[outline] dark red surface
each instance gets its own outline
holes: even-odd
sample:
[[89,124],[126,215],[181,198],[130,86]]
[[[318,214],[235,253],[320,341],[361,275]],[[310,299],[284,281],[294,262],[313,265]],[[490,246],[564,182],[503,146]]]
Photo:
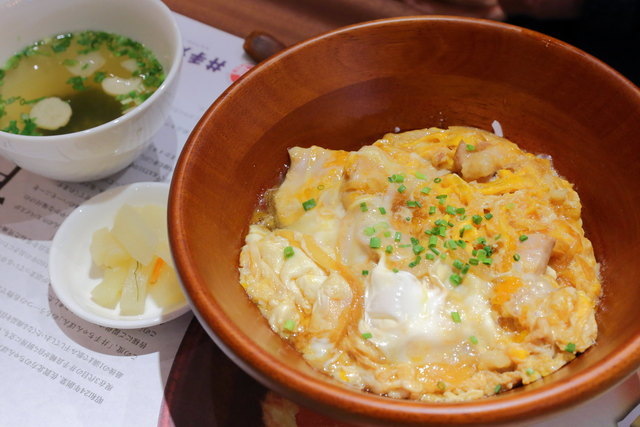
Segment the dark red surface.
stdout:
[[205,427],[214,426],[218,427],[257,426],[261,425],[261,412],[260,403],[267,390],[242,371],[224,355],[194,318],[189,326],[177,353],[165,387],[165,400],[158,423],[159,427],[177,427],[194,426]]

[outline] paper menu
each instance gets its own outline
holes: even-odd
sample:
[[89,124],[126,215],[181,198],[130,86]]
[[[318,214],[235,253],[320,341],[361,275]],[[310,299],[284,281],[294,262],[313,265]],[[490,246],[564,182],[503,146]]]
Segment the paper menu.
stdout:
[[152,145],[127,169],[109,178],[94,182],[73,184],[54,181],[29,173],[0,157],[0,375],[3,385],[0,395],[0,425],[14,426],[70,426],[157,425],[164,387],[175,354],[191,317],[191,313],[161,326],[131,330],[120,330],[93,325],[76,317],[61,304],[49,286],[48,269],[48,254],[52,238],[64,218],[81,202],[110,187],[138,181],[169,181],[180,151],[190,132],[206,109],[238,75],[250,68],[250,60],[242,54],[242,39],[176,14],[184,42],[183,65],[177,94],[170,116],[161,130],[154,136]]

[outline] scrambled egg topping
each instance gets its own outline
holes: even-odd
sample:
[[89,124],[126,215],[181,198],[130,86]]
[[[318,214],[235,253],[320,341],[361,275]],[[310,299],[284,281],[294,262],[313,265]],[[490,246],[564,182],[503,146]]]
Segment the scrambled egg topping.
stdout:
[[300,351],[308,363],[344,383],[367,391],[392,397],[436,401],[457,401],[493,395],[552,373],[594,344],[597,333],[595,310],[601,291],[598,268],[590,241],[585,238],[580,216],[581,204],[571,184],[557,175],[549,159],[521,151],[514,143],[476,128],[452,127],[446,130],[434,128],[389,135],[355,152],[335,151],[318,147],[290,149],[291,166],[282,185],[268,194],[269,208],[255,216],[260,219],[250,227],[240,258],[240,281],[276,332]]

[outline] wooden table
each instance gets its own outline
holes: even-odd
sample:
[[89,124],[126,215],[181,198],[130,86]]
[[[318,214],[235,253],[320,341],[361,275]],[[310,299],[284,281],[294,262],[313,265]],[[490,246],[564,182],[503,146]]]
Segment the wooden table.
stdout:
[[[228,0],[163,0],[172,10],[243,38],[253,31],[265,31],[288,45],[330,30],[339,27],[365,21],[397,16],[406,16],[433,13],[436,9],[429,4],[429,0],[420,1],[404,0]],[[456,6],[445,4],[437,8],[438,13],[445,14],[475,16],[485,16],[489,12],[484,9],[467,10]]]
[[[253,31],[262,31],[272,35],[287,46],[335,28],[364,21],[397,16],[404,16],[434,13],[434,7],[429,3],[434,0],[163,0],[172,10],[243,38]],[[631,34],[617,32],[612,28],[593,31],[589,23],[563,20],[545,21],[521,17],[507,19],[507,22],[526,27],[553,36],[580,48],[609,64],[636,84],[640,86],[640,61],[630,52],[635,52],[640,44],[640,29]],[[438,6],[437,13],[464,16],[488,17],[496,13],[482,9],[468,10],[454,5]]]

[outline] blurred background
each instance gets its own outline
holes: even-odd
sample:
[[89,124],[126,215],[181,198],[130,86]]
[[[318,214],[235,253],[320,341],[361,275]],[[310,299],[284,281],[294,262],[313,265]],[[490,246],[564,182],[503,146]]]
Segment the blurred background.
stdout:
[[430,14],[438,14],[473,17],[498,20],[532,29],[554,37],[580,48],[610,65],[636,84],[640,86],[640,58],[638,54],[640,42],[640,0],[233,0],[203,0],[198,2],[178,0],[164,0],[174,11],[191,16],[198,16],[201,21],[245,39],[253,31],[267,32],[287,46],[338,27],[365,21],[390,17]]

